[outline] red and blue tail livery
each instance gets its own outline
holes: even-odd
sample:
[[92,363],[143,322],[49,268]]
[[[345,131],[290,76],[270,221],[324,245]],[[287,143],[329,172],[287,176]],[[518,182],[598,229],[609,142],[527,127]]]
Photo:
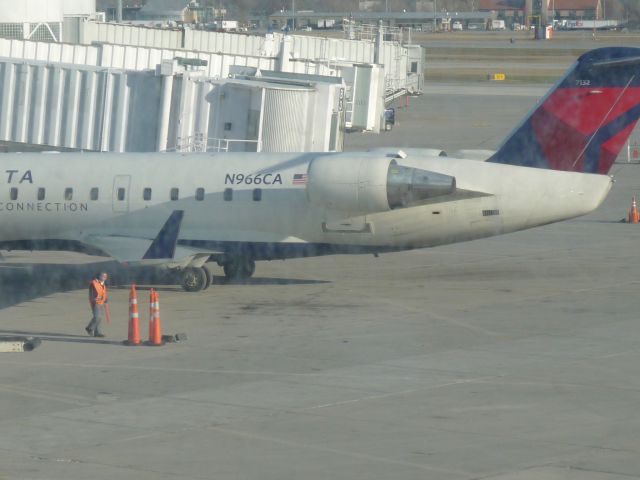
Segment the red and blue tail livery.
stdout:
[[499,149],[488,161],[498,163],[566,171],[607,174],[619,153],[625,144],[640,116],[640,48],[608,47],[590,51],[582,55],[558,84],[543,99],[505,141]]

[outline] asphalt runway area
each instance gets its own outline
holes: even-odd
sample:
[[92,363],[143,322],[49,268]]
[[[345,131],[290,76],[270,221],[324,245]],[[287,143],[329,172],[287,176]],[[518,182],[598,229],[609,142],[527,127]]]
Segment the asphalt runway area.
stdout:
[[579,56],[589,50],[613,46],[638,46],[640,39],[640,31],[555,31],[553,40],[533,40],[533,31],[472,32],[468,31],[437,34],[414,34],[412,40],[423,47],[425,52],[424,69],[427,84],[444,81],[476,82],[484,80],[497,73],[505,75],[508,83],[524,83],[553,84]]
[[[567,222],[485,240],[380,256],[339,256],[258,264],[256,277],[245,284],[218,282],[206,291],[189,295],[173,285],[159,285],[163,333],[186,332],[189,340],[160,347],[125,347],[120,344],[127,334],[127,287],[111,289],[112,322],[102,340],[84,335],[89,313],[85,284],[105,259],[54,253],[5,252],[0,264],[0,329],[5,335],[25,334],[43,337],[43,344],[31,353],[4,354],[0,366],[0,478],[23,479],[481,479],[520,480],[557,479],[620,480],[640,477],[640,319],[640,227],[618,222],[626,215],[632,195],[640,192],[640,165],[616,164],[612,170],[617,182],[603,205],[590,215]],[[450,148],[492,148],[537,99],[533,92],[496,96],[481,93],[444,94],[449,85],[416,101],[405,128],[375,137],[358,134],[347,137],[350,150],[359,142],[413,140]],[[140,290],[141,326],[146,335],[148,284]],[[434,113],[433,104],[448,108]]]

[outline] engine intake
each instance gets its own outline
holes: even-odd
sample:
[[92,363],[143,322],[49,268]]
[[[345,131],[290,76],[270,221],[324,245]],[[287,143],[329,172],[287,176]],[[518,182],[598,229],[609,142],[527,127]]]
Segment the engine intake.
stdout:
[[415,168],[401,166],[393,159],[368,155],[356,156],[334,155],[318,157],[309,164],[307,191],[310,202],[319,206],[352,214],[363,214],[386,211],[413,205],[434,197],[450,194],[455,191],[455,177]]

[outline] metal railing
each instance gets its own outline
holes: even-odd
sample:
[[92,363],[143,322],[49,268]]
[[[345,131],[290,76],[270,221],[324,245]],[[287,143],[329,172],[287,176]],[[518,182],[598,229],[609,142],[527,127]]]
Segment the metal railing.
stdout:
[[[184,152],[227,152],[231,151],[252,152],[258,152],[262,151],[262,143],[260,140],[213,138],[206,138],[202,135],[197,135],[179,138],[175,148],[169,151]],[[245,144],[245,148],[236,149],[232,146]]]
[[407,76],[405,75],[404,77],[387,75],[385,78],[385,99],[388,99],[392,97],[395,98],[404,94],[407,92]]
[[369,24],[363,24],[352,21],[348,19],[343,19],[343,31],[346,38],[354,40],[374,41],[380,27],[382,30],[384,41],[402,43],[403,39],[403,29],[399,27],[395,27],[381,26]]

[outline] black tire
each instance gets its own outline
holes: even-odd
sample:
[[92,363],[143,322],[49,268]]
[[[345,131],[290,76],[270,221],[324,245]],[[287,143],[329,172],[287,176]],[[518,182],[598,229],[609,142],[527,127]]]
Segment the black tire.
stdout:
[[256,264],[255,266],[255,261],[251,259],[245,259],[245,260],[242,264],[242,275],[244,279],[252,277],[255,272]]
[[241,281],[249,278],[255,273],[255,260],[243,257],[236,257],[223,264],[223,270],[226,278],[231,281]]
[[27,337],[27,341],[24,344],[24,351],[31,351],[38,347],[41,343],[41,339],[37,337]]
[[213,276],[210,271],[206,266],[201,267],[204,273],[206,278],[206,282],[202,290],[206,290],[210,286],[212,282]]
[[182,286],[185,291],[190,292],[196,292],[204,289],[207,282],[207,277],[203,269],[201,268],[188,267],[182,271]]
[[228,262],[224,264],[223,265],[223,269],[225,276],[228,280],[234,280],[237,278],[238,272],[238,265],[234,262]]

